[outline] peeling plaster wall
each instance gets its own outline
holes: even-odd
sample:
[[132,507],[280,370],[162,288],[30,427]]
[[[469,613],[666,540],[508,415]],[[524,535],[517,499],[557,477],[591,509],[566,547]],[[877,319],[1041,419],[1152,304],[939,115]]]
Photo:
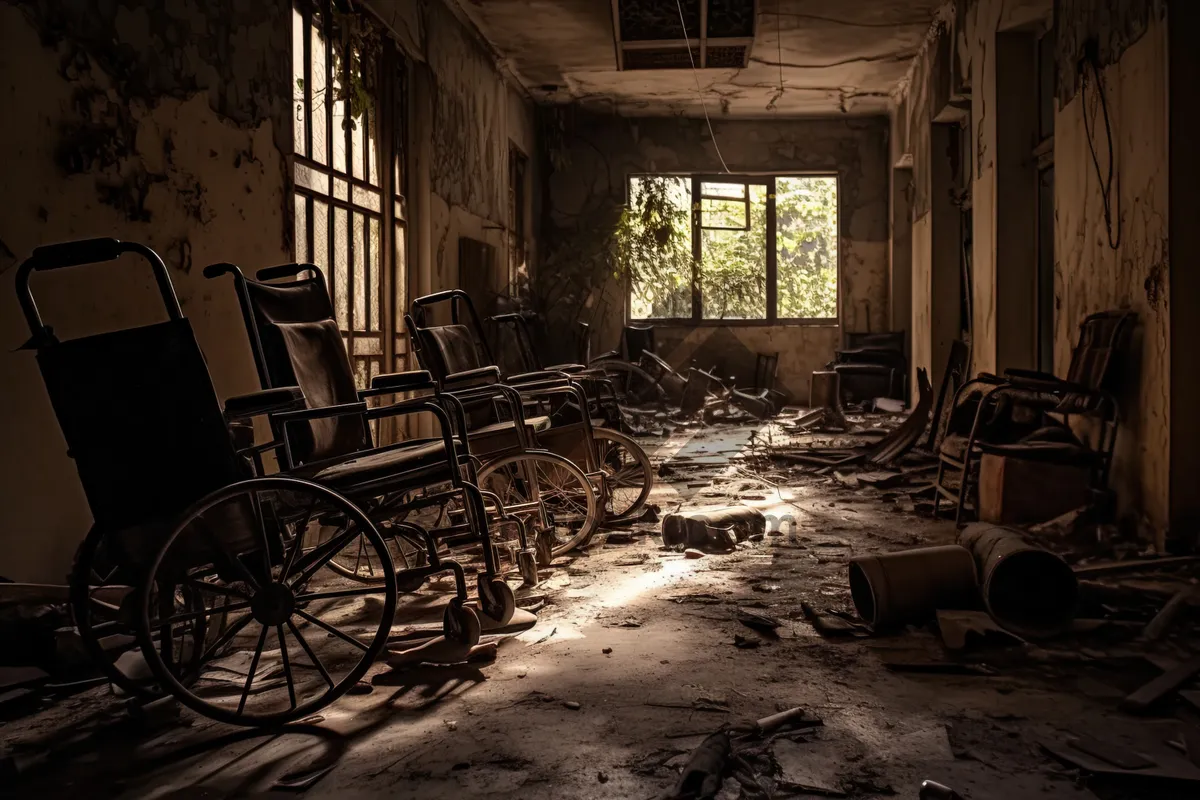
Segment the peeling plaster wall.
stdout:
[[[676,365],[716,366],[721,375],[736,375],[744,385],[753,375],[755,353],[780,353],[779,379],[798,400],[807,402],[811,372],[823,368],[841,342],[841,331],[882,331],[888,327],[889,171],[886,117],[832,120],[714,121],[715,139],[730,170],[736,173],[836,172],[839,176],[840,279],[840,325],[679,327],[656,326],[660,354]],[[543,227],[543,251],[561,273],[554,278],[579,284],[581,312],[568,304],[549,311],[552,324],[561,329],[578,318],[592,321],[595,352],[615,348],[624,319],[625,298],[622,284],[601,269],[584,267],[596,242],[596,229],[614,225],[625,199],[628,175],[649,172],[722,172],[722,168],[703,119],[631,119],[580,112],[567,123],[560,163],[549,178],[548,218]],[[571,317],[554,319],[555,312]]]
[[[10,116],[0,131],[0,150],[7,155],[0,176],[0,344],[0,390],[3,394],[0,441],[4,502],[0,504],[0,546],[5,554],[1,574],[16,580],[61,581],[90,522],[87,506],[31,352],[11,352],[29,337],[14,294],[15,264],[41,243],[109,235],[148,243],[166,259],[185,313],[191,318],[220,397],[255,389],[256,381],[237,304],[228,285],[204,280],[199,271],[208,263],[226,260],[256,266],[286,261],[290,250],[284,157],[291,145],[286,102],[290,89],[289,4],[276,0],[258,3],[124,0],[100,4],[61,0],[0,1],[0,100]],[[132,260],[35,276],[32,282],[42,314],[62,338],[156,321],[163,316],[147,267]]]
[[[462,236],[484,241],[495,247],[496,257],[492,288],[498,292],[506,291],[509,246],[508,162],[510,141],[529,157],[530,170],[536,168],[536,127],[533,107],[528,98],[505,82],[484,43],[439,0],[433,0],[425,5],[426,66],[432,88],[429,219],[432,233],[432,286],[434,290],[459,286],[458,241]],[[532,254],[535,249],[533,229],[524,231]],[[536,186],[531,173],[528,189]]]
[[[1094,85],[1061,107],[1056,117],[1055,156],[1056,204],[1056,305],[1055,366],[1060,375],[1067,369],[1079,324],[1087,314],[1118,307],[1131,307],[1139,316],[1139,336],[1133,352],[1136,369],[1127,376],[1121,397],[1123,435],[1119,439],[1112,481],[1122,492],[1122,506],[1142,510],[1158,531],[1167,525],[1169,513],[1170,383],[1168,216],[1168,176],[1166,23],[1156,18],[1142,37],[1126,49],[1117,63],[1103,70],[1113,130],[1116,169],[1119,174],[1120,242],[1116,252],[1110,248],[1104,220],[1101,190],[1088,147],[1083,115],[1096,113],[1098,104]],[[1097,145],[1102,167],[1107,159],[1102,118],[1096,117]]]
[[[1055,369],[1065,375],[1081,321],[1089,313],[1127,305],[1138,313],[1140,322],[1133,358],[1137,366],[1123,380],[1122,423],[1112,480],[1122,512],[1144,514],[1159,532],[1167,525],[1169,504],[1169,383],[1167,199],[1167,123],[1166,24],[1161,0],[1118,0],[1104,4],[1085,0],[955,0],[941,35],[955,38],[958,79],[969,94],[973,168],[972,367],[977,373],[998,368],[998,277],[997,242],[1010,233],[1001,226],[997,204],[996,36],[1005,31],[1034,29],[1056,19],[1059,68],[1059,93],[1054,154],[1056,190]],[[895,104],[893,126],[912,157],[915,192],[913,246],[914,363],[928,353],[930,322],[920,326],[928,271],[935,245],[922,227],[921,212],[928,207],[929,177],[927,137],[931,119],[945,109],[933,108],[934,87],[951,76],[938,73],[936,38],[915,60],[907,86]],[[1121,244],[1115,253],[1107,244],[1101,192],[1083,126],[1083,114],[1096,115],[1097,103],[1094,86],[1082,98],[1077,67],[1086,40],[1098,40],[1114,135],[1114,155],[1120,176]],[[1089,116],[1095,123],[1102,166],[1107,159],[1102,117]]]

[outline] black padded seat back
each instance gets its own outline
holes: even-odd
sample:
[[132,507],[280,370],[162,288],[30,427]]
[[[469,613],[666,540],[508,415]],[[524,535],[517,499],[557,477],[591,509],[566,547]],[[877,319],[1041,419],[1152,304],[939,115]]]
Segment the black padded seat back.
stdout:
[[[247,281],[246,286],[249,305],[262,347],[263,365],[272,386],[299,386],[303,392],[309,408],[319,408],[359,401],[354,375],[323,279],[311,278],[280,285]],[[370,446],[368,432],[362,418],[356,414],[289,425],[287,434],[297,463],[348,455]]]
[[41,347],[37,359],[70,455],[74,460],[96,524],[118,531],[170,518],[210,492],[251,475],[245,463],[237,455],[202,353],[187,319],[84,337]]
[[449,375],[489,366],[482,363],[472,333],[466,325],[452,324],[418,329],[421,354],[427,362],[422,365],[431,372],[435,380],[442,381]]
[[1116,388],[1116,358],[1128,344],[1128,338],[1137,317],[1134,312],[1123,310],[1099,312],[1087,317],[1081,325],[1079,341],[1072,354],[1072,359],[1068,370],[1067,381],[1095,390]]

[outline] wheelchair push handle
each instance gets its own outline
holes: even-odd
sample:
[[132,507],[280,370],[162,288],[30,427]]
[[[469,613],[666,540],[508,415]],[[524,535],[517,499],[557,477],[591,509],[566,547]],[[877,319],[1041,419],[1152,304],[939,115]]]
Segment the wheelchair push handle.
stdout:
[[110,238],[95,238],[41,246],[35,249],[30,260],[34,262],[34,270],[39,271],[97,263],[114,260],[122,254],[122,243],[118,240]]
[[31,344],[42,344],[53,340],[51,332],[44,324],[29,286],[29,279],[33,272],[96,264],[115,260],[124,253],[135,253],[150,263],[166,312],[171,320],[183,319],[183,315],[165,263],[151,248],[138,243],[124,242],[111,238],[97,238],[37,247],[30,257],[19,266],[16,277],[16,289],[18,300],[32,335]]
[[255,273],[255,280],[262,282],[282,278],[297,277],[304,272],[312,272],[317,278],[324,279],[323,273],[316,265],[305,263],[291,263],[262,268]]

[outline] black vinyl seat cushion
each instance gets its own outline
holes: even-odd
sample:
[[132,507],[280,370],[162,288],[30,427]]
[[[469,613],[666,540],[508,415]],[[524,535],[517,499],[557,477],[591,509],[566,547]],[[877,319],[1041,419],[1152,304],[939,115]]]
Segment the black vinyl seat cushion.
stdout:
[[305,464],[291,473],[352,495],[356,486],[375,483],[384,479],[397,485],[422,484],[432,478],[450,479],[444,443],[440,440],[428,441],[409,441],[395,446],[368,451],[361,456]]

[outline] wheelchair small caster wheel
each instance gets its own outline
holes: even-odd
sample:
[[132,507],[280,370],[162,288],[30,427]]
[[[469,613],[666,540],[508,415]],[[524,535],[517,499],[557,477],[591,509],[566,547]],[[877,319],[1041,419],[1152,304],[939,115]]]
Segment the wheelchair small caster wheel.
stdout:
[[538,582],[538,565],[536,559],[536,554],[532,551],[526,550],[517,553],[517,560],[520,573],[522,577],[524,586],[535,586]]
[[444,613],[443,624],[443,633],[446,639],[473,646],[479,642],[482,630],[481,623],[474,609],[464,605],[460,599],[456,598],[448,604]]
[[486,583],[481,578],[479,586],[480,590],[481,611],[491,620],[501,626],[508,624],[511,620],[516,610],[516,600],[514,591],[503,579],[495,578]]

